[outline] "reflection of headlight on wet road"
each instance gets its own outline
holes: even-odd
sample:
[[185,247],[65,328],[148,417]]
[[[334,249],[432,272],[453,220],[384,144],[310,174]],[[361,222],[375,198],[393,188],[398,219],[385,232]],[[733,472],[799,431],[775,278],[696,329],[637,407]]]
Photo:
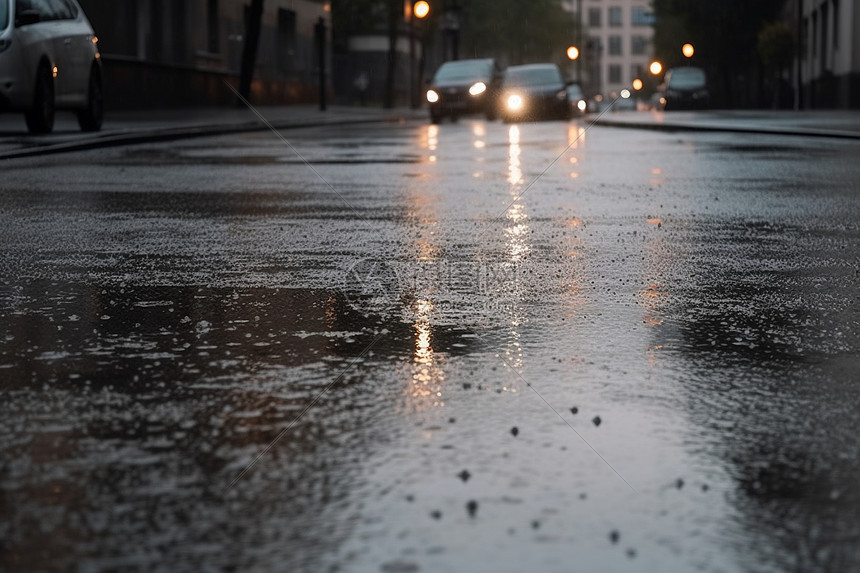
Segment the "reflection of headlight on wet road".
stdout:
[[439,97],[438,93],[433,90],[428,90],[426,96],[428,102],[432,103],[436,103],[439,99]]
[[474,84],[470,87],[469,92],[472,96],[476,96],[481,94],[485,92],[487,88],[485,83],[479,81]]
[[507,106],[511,111],[517,111],[523,108],[524,102],[523,98],[519,95],[513,94],[507,97]]

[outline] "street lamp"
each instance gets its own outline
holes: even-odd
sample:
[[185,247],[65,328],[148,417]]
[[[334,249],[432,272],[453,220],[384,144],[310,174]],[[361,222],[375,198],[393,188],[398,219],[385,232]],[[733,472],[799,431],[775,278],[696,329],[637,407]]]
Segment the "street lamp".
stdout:
[[570,46],[567,50],[567,57],[572,61],[576,61],[579,57],[580,53],[578,48],[574,46]]
[[663,68],[662,64],[658,61],[654,61],[650,64],[649,69],[651,74],[656,76],[660,74],[661,73]]
[[695,51],[693,45],[689,43],[685,43],[682,47],[682,54],[688,59],[693,57]]
[[429,3],[423,0],[420,0],[414,4],[413,9],[413,13],[417,19],[422,19],[428,16],[430,11],[430,7]]
[[415,69],[416,49],[416,35],[415,20],[422,20],[428,16],[430,12],[430,6],[428,2],[424,0],[420,0],[411,2],[411,9],[408,13],[409,39],[410,89],[410,107],[417,110],[420,106],[419,85],[421,76],[423,72],[424,56],[424,43],[422,34],[421,51],[421,64],[417,77]]
[[641,90],[643,87],[643,82],[641,79],[637,78],[635,79],[634,79],[632,83],[632,87],[637,91]]

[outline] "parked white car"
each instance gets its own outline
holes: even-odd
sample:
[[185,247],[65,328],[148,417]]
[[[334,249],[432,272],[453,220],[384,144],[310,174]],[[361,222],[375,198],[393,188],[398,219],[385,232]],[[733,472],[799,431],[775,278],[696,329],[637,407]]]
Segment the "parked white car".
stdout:
[[75,0],[0,0],[0,111],[23,112],[30,133],[48,133],[53,129],[55,109],[76,111],[81,130],[96,131],[101,128],[103,115],[103,96],[102,69],[96,36],[83,11]]

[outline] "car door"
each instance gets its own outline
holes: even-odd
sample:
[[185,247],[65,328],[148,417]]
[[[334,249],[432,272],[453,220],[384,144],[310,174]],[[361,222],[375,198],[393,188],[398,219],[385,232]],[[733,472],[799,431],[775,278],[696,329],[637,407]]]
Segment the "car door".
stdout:
[[27,72],[34,75],[31,81],[35,81],[36,67],[43,58],[47,58],[54,75],[54,89],[55,99],[59,101],[63,99],[66,84],[63,77],[64,62],[62,57],[63,45],[56,16],[48,0],[15,0],[16,4],[15,12],[16,26],[19,31],[18,35],[24,45],[28,58],[33,68]]
[[88,93],[88,85],[89,71],[93,53],[92,36],[91,31],[77,6],[69,0],[47,0],[52,6],[56,15],[57,31],[62,40],[62,55],[58,57],[62,60],[64,67],[64,95],[70,103],[76,104],[85,101]]

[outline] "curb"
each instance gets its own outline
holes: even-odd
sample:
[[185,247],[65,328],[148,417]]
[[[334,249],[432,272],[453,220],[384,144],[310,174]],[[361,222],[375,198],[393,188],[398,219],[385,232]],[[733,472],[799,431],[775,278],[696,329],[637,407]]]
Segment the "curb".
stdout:
[[[54,144],[32,146],[0,153],[0,160],[24,158],[117,146],[160,142],[200,137],[215,136],[258,131],[268,131],[269,127],[258,121],[222,125],[206,125],[190,127],[164,128],[150,130],[98,135],[85,139]],[[385,115],[380,117],[351,119],[334,117],[327,121],[313,120],[306,121],[292,120],[270,121],[271,126],[279,130],[329,126],[334,125],[355,125],[377,123],[397,123],[416,118],[405,115]]]
[[607,119],[595,119],[591,125],[614,128],[624,128],[671,132],[688,131],[755,134],[810,137],[825,137],[843,139],[860,139],[860,132],[823,130],[823,129],[764,127],[747,127],[728,125],[723,126],[706,124],[702,125],[643,122],[630,122]]

